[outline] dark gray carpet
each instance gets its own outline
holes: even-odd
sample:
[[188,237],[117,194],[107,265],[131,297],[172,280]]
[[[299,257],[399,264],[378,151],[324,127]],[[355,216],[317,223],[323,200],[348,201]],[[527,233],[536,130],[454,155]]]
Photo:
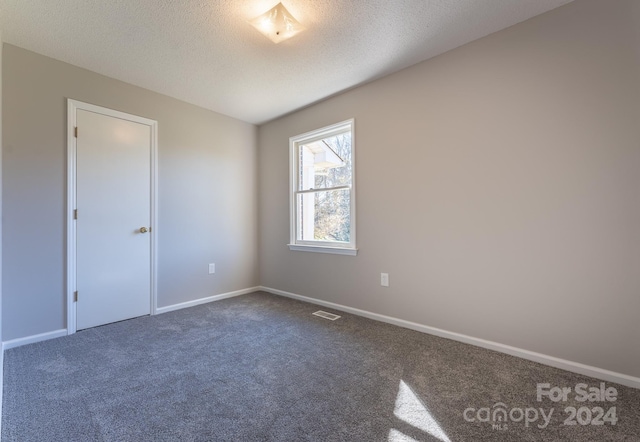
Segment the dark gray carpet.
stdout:
[[[5,378],[2,441],[393,441],[574,440],[579,441],[640,440],[640,391],[607,382],[618,391],[617,402],[586,403],[590,409],[600,406],[605,410],[616,406],[617,424],[564,426],[566,406],[585,407],[571,394],[567,402],[536,401],[536,383],[573,388],[578,382],[599,387],[601,382],[506,355],[345,314],[335,323],[312,315],[319,307],[260,292],[152,317],[145,317],[88,330],[66,337],[8,350],[5,355]],[[549,425],[541,430],[542,418],[532,423],[506,421],[507,429],[493,429],[490,422],[467,422],[462,415],[467,408],[493,408],[499,401],[519,420],[518,408],[554,409]],[[591,421],[584,409],[581,416],[583,424]]]

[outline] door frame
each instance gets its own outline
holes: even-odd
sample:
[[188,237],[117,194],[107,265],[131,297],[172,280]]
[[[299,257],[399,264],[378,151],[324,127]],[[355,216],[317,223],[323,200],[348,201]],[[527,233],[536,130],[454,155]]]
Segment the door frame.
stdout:
[[77,329],[77,307],[74,297],[74,293],[77,289],[76,246],[77,242],[76,233],[76,221],[73,216],[76,208],[76,196],[77,184],[76,179],[77,165],[76,161],[77,149],[77,138],[75,137],[76,119],[77,110],[84,110],[149,126],[151,134],[151,211],[150,215],[151,223],[151,261],[150,265],[151,271],[150,286],[151,292],[150,309],[151,315],[157,314],[157,238],[158,232],[157,213],[158,141],[158,121],[98,106],[68,98],[67,103],[67,187],[66,222],[67,233],[66,250],[66,268],[67,331],[68,335],[75,333]]

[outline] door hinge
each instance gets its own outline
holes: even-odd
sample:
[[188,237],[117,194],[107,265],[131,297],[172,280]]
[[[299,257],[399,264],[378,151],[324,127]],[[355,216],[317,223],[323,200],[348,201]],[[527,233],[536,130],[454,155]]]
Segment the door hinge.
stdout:
[[74,302],[78,302],[78,291],[75,291],[74,294]]
[[74,209],[73,217],[76,221],[78,218],[78,210],[76,209]]
[[78,135],[78,129],[77,125],[74,129],[74,135],[77,139]]

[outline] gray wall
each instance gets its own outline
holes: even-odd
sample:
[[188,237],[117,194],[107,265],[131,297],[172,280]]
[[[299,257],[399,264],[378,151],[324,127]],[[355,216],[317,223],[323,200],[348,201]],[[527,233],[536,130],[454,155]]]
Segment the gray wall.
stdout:
[[[3,238],[3,340],[8,340],[66,328],[65,275],[66,123],[66,97],[158,120],[159,124],[159,181],[158,306],[162,307],[257,285],[256,127],[210,111],[9,45],[4,45],[3,64],[4,113],[3,192],[2,202],[4,211]],[[216,262],[216,275],[208,275],[208,262]]]
[[[259,256],[261,285],[436,327],[630,375],[640,377],[640,320],[640,100],[640,2],[629,0],[614,1],[584,0],[575,2],[405,70],[259,127]],[[288,251],[288,137],[350,118],[355,117],[357,168],[357,228],[359,255],[354,257]],[[379,287],[380,272],[390,272],[390,288]]]
[[[2,31],[0,28],[0,344],[2,341],[2,275],[2,237],[1,233],[2,229],[2,149],[2,90],[2,68],[3,52]],[[0,348],[0,417],[2,414],[3,379],[3,360],[4,352]]]

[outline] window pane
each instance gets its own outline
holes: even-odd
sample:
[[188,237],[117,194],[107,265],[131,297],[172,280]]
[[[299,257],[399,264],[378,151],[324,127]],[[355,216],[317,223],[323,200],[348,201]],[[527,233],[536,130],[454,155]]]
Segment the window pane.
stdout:
[[350,188],[332,191],[322,191],[304,194],[298,194],[297,198],[298,220],[298,240],[307,241],[314,241],[349,242],[351,229],[350,222]]
[[351,131],[309,143],[299,145],[299,168],[300,172],[298,190],[304,190],[329,188],[351,185],[352,166]]

